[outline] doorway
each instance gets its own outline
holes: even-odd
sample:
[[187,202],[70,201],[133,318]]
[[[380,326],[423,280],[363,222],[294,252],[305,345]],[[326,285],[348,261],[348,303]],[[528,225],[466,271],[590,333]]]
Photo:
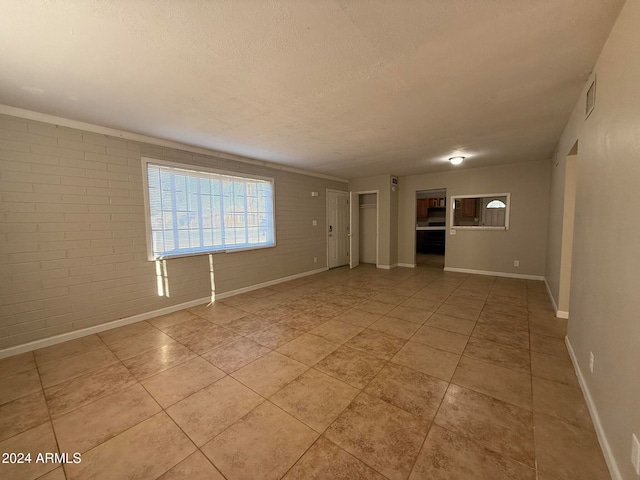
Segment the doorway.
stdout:
[[559,287],[558,302],[556,316],[560,318],[568,318],[569,314],[572,261],[576,196],[578,149],[578,144],[576,143],[566,158],[565,169],[564,199],[563,208],[562,231],[560,266]]
[[[358,223],[357,231],[353,227],[351,231],[352,235],[351,239],[353,244],[358,243],[358,249],[352,248],[352,257],[358,252],[357,263],[370,264],[377,266],[378,262],[378,191],[366,191],[352,193],[353,202],[357,207],[357,209],[352,208],[353,215],[357,218],[352,218],[352,224]],[[356,263],[352,259],[352,263]]]
[[327,190],[327,203],[326,207],[327,217],[327,265],[329,269],[338,267],[349,264],[349,192],[332,190]]
[[447,200],[446,189],[432,189],[416,191],[416,229],[415,252],[415,266],[427,266],[443,269],[444,265],[446,242],[446,222]]

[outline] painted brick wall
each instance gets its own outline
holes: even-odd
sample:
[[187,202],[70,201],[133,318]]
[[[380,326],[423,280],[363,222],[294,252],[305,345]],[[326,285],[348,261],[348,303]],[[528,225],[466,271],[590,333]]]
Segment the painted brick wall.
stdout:
[[[315,177],[259,166],[12,117],[0,115],[0,349],[211,296],[208,255],[167,260],[169,298],[158,295],[155,262],[147,262],[141,156],[273,177],[276,185],[276,248],[213,255],[217,293],[222,293],[326,266],[325,208],[327,188],[346,190],[346,184]],[[312,197],[310,191],[319,191],[319,197]],[[318,227],[312,227],[312,219],[318,220]]]

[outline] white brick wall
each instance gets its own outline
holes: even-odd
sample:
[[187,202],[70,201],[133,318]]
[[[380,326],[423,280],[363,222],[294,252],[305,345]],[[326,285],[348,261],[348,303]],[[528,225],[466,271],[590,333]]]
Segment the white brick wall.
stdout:
[[[174,259],[167,261],[170,298],[157,296],[155,263],[147,261],[141,163],[142,156],[274,177],[276,187],[276,248],[214,255],[216,290],[221,293],[326,266],[325,209],[325,189],[345,189],[346,185],[341,183],[118,138],[6,116],[0,116],[0,349],[201,298],[210,296],[209,263],[207,255]],[[320,192],[319,197],[310,197],[311,190]],[[313,219],[318,221],[318,227],[310,226]]]

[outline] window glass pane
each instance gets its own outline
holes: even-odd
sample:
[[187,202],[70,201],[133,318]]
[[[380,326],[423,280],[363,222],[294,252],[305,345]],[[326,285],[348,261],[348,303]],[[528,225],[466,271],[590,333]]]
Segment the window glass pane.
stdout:
[[149,163],[147,168],[148,202],[147,211],[151,233],[151,257],[156,258],[239,248],[273,246],[274,242],[272,181],[247,178],[232,174],[221,174],[179,167]]

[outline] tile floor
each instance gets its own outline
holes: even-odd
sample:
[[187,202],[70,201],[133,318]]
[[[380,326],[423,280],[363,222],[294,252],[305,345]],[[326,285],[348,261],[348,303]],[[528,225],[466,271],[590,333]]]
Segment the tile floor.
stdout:
[[502,479],[533,480],[610,478],[563,340],[567,323],[554,317],[542,282],[447,273],[435,268],[380,270],[362,265],[353,271],[341,268],[221,300],[210,306],[202,306],[0,360],[0,452],[79,452],[83,455],[80,464],[0,464],[1,479],[278,479]]

